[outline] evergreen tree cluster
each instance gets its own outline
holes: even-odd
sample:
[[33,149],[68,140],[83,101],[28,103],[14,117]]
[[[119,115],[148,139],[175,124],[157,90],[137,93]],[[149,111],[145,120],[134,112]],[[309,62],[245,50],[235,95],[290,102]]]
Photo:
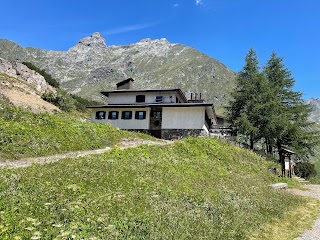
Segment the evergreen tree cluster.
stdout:
[[293,90],[295,81],[290,72],[285,66],[283,62],[283,58],[279,57],[273,52],[266,65],[261,70],[256,52],[251,48],[245,58],[245,64],[241,71],[238,73],[235,91],[232,94],[232,99],[228,107],[228,118],[235,128],[238,134],[244,135],[251,149],[254,149],[254,144],[258,142],[264,142],[268,153],[272,152],[274,147],[280,150],[286,146],[301,154],[305,154],[310,151],[314,145],[318,143],[318,134],[312,130],[313,123],[309,122],[308,118],[310,111],[310,106],[305,103],[302,97],[302,93]]
[[53,77],[44,70],[40,69],[33,64],[29,62],[23,62],[24,65],[35,71],[43,76],[48,84],[55,88],[56,88],[56,93],[45,93],[42,95],[42,99],[56,106],[61,110],[69,112],[77,110],[78,111],[82,111],[82,112],[86,110],[86,106],[93,105],[100,105],[102,104],[98,102],[85,99],[76,95],[67,93],[66,91],[60,88],[60,85],[58,81],[52,78]]

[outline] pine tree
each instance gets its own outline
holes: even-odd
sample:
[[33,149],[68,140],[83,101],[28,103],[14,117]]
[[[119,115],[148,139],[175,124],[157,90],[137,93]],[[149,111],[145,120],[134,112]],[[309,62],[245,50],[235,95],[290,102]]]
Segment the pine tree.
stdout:
[[264,100],[267,86],[265,78],[263,74],[259,73],[259,64],[256,52],[251,48],[245,58],[245,64],[243,68],[239,73],[236,80],[236,89],[232,95],[233,100],[231,100],[228,108],[228,118],[231,122],[237,129],[238,133],[245,135],[248,139],[250,143],[250,149],[254,149],[254,143],[261,138],[260,125],[262,124],[263,114],[263,108],[260,106],[266,101]]
[[273,108],[272,112],[270,112],[270,120],[267,126],[265,139],[269,145],[274,145],[278,148],[278,152],[283,146],[289,146],[299,153],[305,153],[310,150],[318,142],[317,133],[311,130],[313,123],[309,122],[308,118],[310,111],[310,106],[304,103],[302,96],[302,93],[294,91],[293,89],[295,81],[291,74],[291,72],[284,66],[283,59],[279,57],[273,52],[264,69],[264,72],[273,92],[271,100]]
[[245,59],[245,64],[243,68],[239,73],[237,77],[236,88],[232,95],[233,99],[231,100],[228,109],[228,118],[236,129],[238,133],[245,135],[250,141],[250,148],[253,149],[254,143],[261,140],[265,140],[268,152],[272,152],[272,148],[275,147],[280,151],[283,147],[290,147],[294,150],[300,153],[305,153],[310,150],[318,141],[317,133],[312,130],[312,123],[308,122],[308,118],[310,110],[309,105],[305,104],[302,98],[302,94],[293,90],[295,81],[290,72],[283,64],[283,58],[278,57],[273,52],[262,73],[259,72],[259,64],[256,53],[253,49],[250,49]]

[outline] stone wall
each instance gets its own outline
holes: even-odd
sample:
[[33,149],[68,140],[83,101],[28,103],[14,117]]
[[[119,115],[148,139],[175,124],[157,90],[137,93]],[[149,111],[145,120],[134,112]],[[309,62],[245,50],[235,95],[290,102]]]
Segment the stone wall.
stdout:
[[[175,140],[183,138],[189,136],[195,137],[202,136],[208,136],[208,133],[201,129],[164,129],[162,130],[161,131],[161,137],[162,139],[171,140]],[[146,129],[126,129],[129,131],[137,132],[151,135],[151,131]]]
[[180,139],[189,136],[195,137],[200,136],[205,136],[209,135],[206,133],[201,129],[163,129],[162,132],[162,138],[165,139],[171,140],[176,139]]
[[146,129],[123,129],[123,130],[135,132],[147,134],[151,135],[150,132],[150,130]]

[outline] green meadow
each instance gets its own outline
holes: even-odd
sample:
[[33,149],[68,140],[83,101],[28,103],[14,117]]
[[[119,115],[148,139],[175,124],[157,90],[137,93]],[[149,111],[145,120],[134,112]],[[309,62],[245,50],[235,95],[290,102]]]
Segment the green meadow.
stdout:
[[[258,239],[276,239],[272,234],[274,230],[269,225],[279,228],[278,221],[283,222],[289,221],[293,232],[287,229],[287,234],[277,239],[288,239],[302,231],[306,223],[310,224],[319,208],[319,203],[280,191],[271,190],[267,185],[282,180],[270,173],[268,169],[272,164],[250,152],[214,139],[198,139],[192,138],[164,146],[143,146],[122,150],[116,148],[104,154],[74,159],[64,159],[58,162],[44,165],[35,165],[21,169],[0,169],[0,239],[7,239],[214,239],[246,239],[256,235]],[[293,219],[296,210],[302,207],[307,215],[295,217],[306,218],[304,225]]]
[[[312,224],[319,212],[319,205],[317,201],[292,195],[284,191],[274,191],[267,186],[273,183],[287,181],[291,187],[299,187],[297,182],[273,175],[269,169],[275,166],[273,162],[224,141],[208,138],[189,138],[163,146],[143,146],[121,150],[116,147],[106,153],[70,159],[63,159],[57,162],[46,164],[34,164],[28,167],[12,169],[6,168],[0,169],[0,239],[236,239],[292,239]],[[34,113],[7,105],[2,105],[0,109],[0,159],[16,161],[24,157],[46,156],[66,152],[114,146],[124,138],[152,138],[145,135],[118,130],[107,125],[84,122],[79,116],[62,113]]]

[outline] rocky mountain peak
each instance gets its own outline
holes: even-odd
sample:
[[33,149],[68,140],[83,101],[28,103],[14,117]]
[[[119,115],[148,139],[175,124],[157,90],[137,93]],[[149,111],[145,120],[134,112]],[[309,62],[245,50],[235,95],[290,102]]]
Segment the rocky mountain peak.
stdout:
[[169,42],[168,41],[166,38],[157,39],[153,40],[149,38],[146,38],[141,40],[136,44],[140,45],[149,44],[160,44],[175,45]]
[[72,51],[81,52],[86,52],[91,49],[95,49],[96,50],[101,49],[105,49],[107,48],[105,39],[102,36],[99,32],[95,32],[90,36],[83,38],[73,47],[68,51]]

